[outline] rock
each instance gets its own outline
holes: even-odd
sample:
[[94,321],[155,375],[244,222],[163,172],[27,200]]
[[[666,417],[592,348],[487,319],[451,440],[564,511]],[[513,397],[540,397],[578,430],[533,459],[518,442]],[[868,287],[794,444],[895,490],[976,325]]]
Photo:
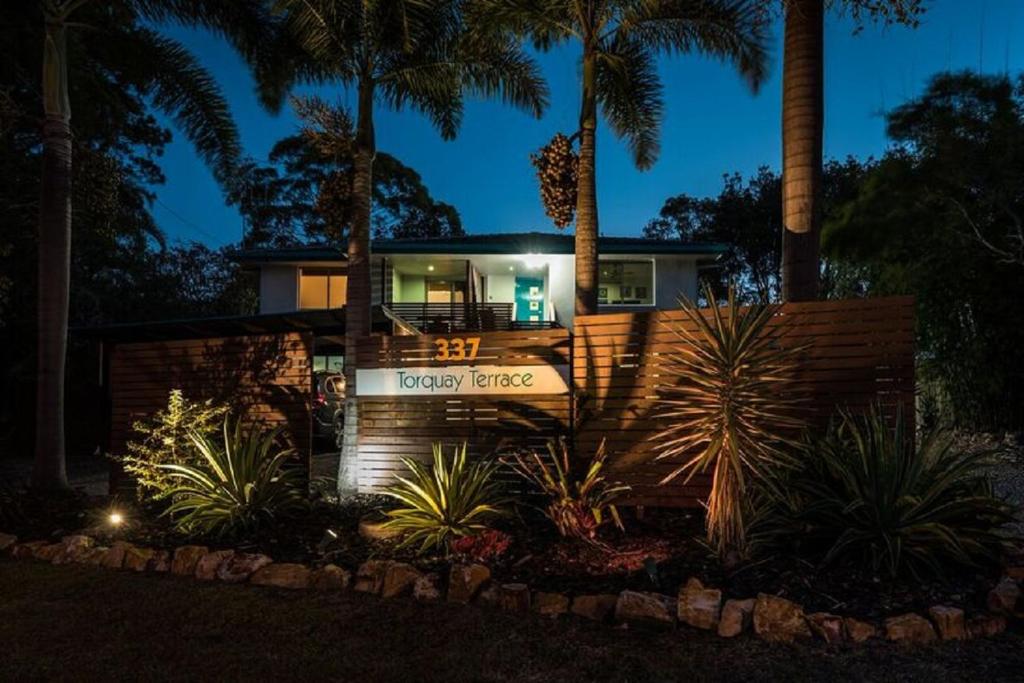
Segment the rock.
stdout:
[[[1013,566],[1007,568],[1005,572],[1006,576],[1018,582],[1024,581],[1024,566]],[[2,550],[2,535],[0,535],[0,550]]]
[[670,597],[659,594],[625,590],[620,593],[616,602],[615,613],[616,620],[629,624],[661,626],[672,626],[675,622],[676,601]]
[[752,620],[756,599],[750,598],[741,600],[734,599],[727,600],[722,609],[717,632],[720,637],[735,637],[748,629]]
[[811,633],[805,619],[802,607],[798,604],[780,597],[761,593],[756,599],[753,616],[753,624],[755,633],[763,639],[774,642],[791,642],[796,639],[810,637]]
[[493,584],[489,584],[478,593],[476,600],[476,604],[486,607],[492,608],[496,608],[500,606],[500,588]]
[[235,553],[225,560],[216,570],[216,576],[219,580],[229,583],[241,583],[246,581],[257,571],[273,562],[272,558],[264,554],[254,553]]
[[103,546],[96,546],[83,552],[78,561],[83,564],[97,566],[102,565],[103,561],[110,549],[109,547]]
[[1004,632],[1007,626],[1007,621],[1005,617],[998,615],[984,615],[971,618],[967,623],[966,628],[967,636],[972,639],[977,638],[996,636]]
[[18,538],[12,534],[0,533],[0,552],[3,552],[13,548],[17,542]]
[[532,610],[539,614],[555,617],[567,613],[569,608],[569,598],[563,594],[559,593],[541,592],[534,592],[532,595]]
[[146,570],[149,562],[155,554],[154,550],[147,548],[132,546],[126,550],[123,563],[123,568],[131,571],[142,572]]
[[829,644],[835,644],[842,643],[844,639],[843,618],[829,613],[819,612],[810,614],[806,617],[808,625],[813,633]]
[[294,589],[306,589],[310,583],[311,570],[304,565],[293,563],[273,563],[265,566],[255,572],[250,579],[250,583],[255,585]]
[[221,565],[231,559],[235,554],[235,550],[222,550],[209,552],[201,557],[196,565],[194,575],[195,579],[211,581],[216,578],[217,572]]
[[885,619],[886,638],[891,641],[896,642],[918,644],[929,643],[936,640],[936,634],[930,622],[922,616],[914,613],[909,613]]
[[430,573],[422,576],[415,581],[413,589],[413,596],[416,600],[428,602],[437,601],[441,599],[441,579],[439,575],[435,573]]
[[990,612],[1007,615],[1013,614],[1017,602],[1021,594],[1020,588],[1012,578],[1007,577],[1003,577],[999,582],[989,593],[987,599],[987,605]]
[[89,550],[94,547],[95,543],[94,539],[85,535],[71,535],[63,538],[61,543],[63,547],[61,551],[51,560],[55,564],[64,564],[81,561],[81,557]]
[[447,600],[451,602],[470,603],[482,587],[490,578],[490,570],[485,566],[480,564],[462,565],[457,564],[452,566],[450,572]]
[[501,585],[499,592],[499,607],[505,611],[516,612],[522,612],[529,611],[531,603],[531,594],[528,585],[523,583],[507,583]]
[[351,582],[351,573],[344,569],[334,564],[329,564],[315,570],[311,573],[309,582],[312,589],[323,591],[340,591],[347,590]]
[[47,562],[53,562],[58,559],[64,550],[64,545],[61,543],[44,544],[36,548],[33,556],[35,559]]
[[711,630],[717,627],[721,612],[721,591],[717,589],[708,589],[696,578],[690,578],[684,586],[680,588],[677,603],[677,614],[679,621],[700,629]]
[[369,560],[361,565],[358,569],[356,575],[354,589],[357,591],[375,594],[379,594],[382,589],[385,576],[390,562],[379,560]]
[[849,617],[843,618],[843,623],[847,639],[852,642],[857,643],[861,643],[878,636],[878,629],[872,624]]
[[598,622],[606,622],[614,612],[618,598],[618,596],[611,594],[598,594],[596,595],[582,595],[574,597],[570,611],[575,615]]
[[375,515],[369,515],[361,519],[358,526],[358,532],[361,537],[371,541],[382,541],[396,538],[401,535],[401,531],[384,527],[388,520]]
[[34,557],[37,549],[47,545],[47,541],[32,541],[29,542],[17,544],[11,547],[11,553],[14,558],[19,559],[30,559]]
[[209,552],[207,546],[189,545],[180,547],[175,550],[171,564],[171,573],[176,575],[191,576],[195,573],[196,566],[201,558]]
[[398,562],[393,562],[387,568],[381,590],[382,597],[387,598],[397,597],[411,593],[416,580],[421,577],[422,573],[410,564]]
[[966,638],[966,631],[964,611],[958,608],[943,606],[933,606],[928,611],[941,640],[961,640]]
[[123,567],[126,554],[128,549],[133,546],[129,543],[122,541],[116,541],[109,549],[99,564],[105,568],[112,569],[120,569]]
[[166,573],[170,571],[171,563],[171,555],[169,551],[165,550],[159,550],[154,552],[147,566],[147,571],[158,573]]

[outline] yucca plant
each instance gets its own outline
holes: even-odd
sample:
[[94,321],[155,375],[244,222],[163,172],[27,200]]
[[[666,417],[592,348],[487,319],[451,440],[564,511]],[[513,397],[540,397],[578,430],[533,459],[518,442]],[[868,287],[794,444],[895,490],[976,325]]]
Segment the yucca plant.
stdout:
[[433,459],[431,467],[406,457],[402,459],[410,472],[408,477],[397,477],[398,483],[386,488],[385,493],[401,502],[404,506],[385,512],[389,518],[384,527],[400,532],[402,537],[399,548],[418,543],[420,554],[432,549],[448,551],[452,542],[457,538],[476,535],[488,528],[487,523],[504,513],[505,499],[495,476],[500,464],[494,461],[467,462],[465,443],[454,448],[451,458],[445,458],[442,443],[434,443],[433,448]]
[[200,458],[195,465],[167,464],[160,466],[177,484],[167,493],[173,502],[164,513],[173,518],[179,530],[189,534],[227,535],[254,531],[266,523],[301,511],[307,505],[303,490],[303,473],[301,469],[285,467],[286,462],[295,455],[294,449],[281,449],[278,444],[281,428],[266,433],[255,427],[244,431],[240,420],[226,418],[223,425],[223,444],[218,443],[207,435],[193,430],[187,435]]
[[769,551],[795,551],[825,565],[843,563],[892,578],[900,575],[940,577],[952,567],[980,567],[997,563],[1008,537],[999,528],[1013,520],[1013,507],[994,496],[986,471],[991,462],[991,451],[965,452],[954,447],[951,433],[937,429],[923,435],[917,448],[900,415],[888,421],[878,406],[861,415],[842,410],[822,437],[805,439],[797,468],[775,473],[773,485],[763,493],[763,502],[752,534],[755,545]]
[[[768,326],[778,312],[778,306],[758,305],[738,309],[733,288],[729,288],[727,310],[713,306],[707,316],[685,295],[680,300],[683,316],[681,323],[667,323],[679,341],[666,359],[661,373],[669,379],[658,391],[656,415],[670,426],[653,436],[658,460],[678,462],[678,466],[660,482],[664,484],[684,474],[687,482],[696,474],[712,472],[712,488],[706,504],[707,538],[721,556],[745,552],[746,522],[749,504],[748,487],[755,479],[765,479],[768,469],[789,466],[791,440],[805,424],[797,414],[798,400],[791,392],[796,355],[806,348],[783,339],[784,330]],[[704,295],[709,302],[717,301],[710,286],[705,284]]]
[[595,539],[599,528],[610,519],[620,530],[624,529],[619,513],[613,501],[629,490],[630,486],[609,483],[602,472],[607,455],[603,438],[595,455],[586,465],[585,470],[573,466],[568,445],[563,438],[547,441],[548,459],[534,451],[525,454],[513,453],[507,461],[517,473],[535,485],[549,500],[544,512],[562,536],[591,541]]

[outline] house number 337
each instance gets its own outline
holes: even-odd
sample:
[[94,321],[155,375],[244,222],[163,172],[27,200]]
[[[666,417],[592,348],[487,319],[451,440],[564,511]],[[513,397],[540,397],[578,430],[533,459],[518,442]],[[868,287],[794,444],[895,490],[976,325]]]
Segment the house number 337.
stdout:
[[434,357],[434,361],[455,361],[474,360],[477,356],[480,341],[480,337],[470,337],[468,338],[441,338],[434,341],[437,351]]

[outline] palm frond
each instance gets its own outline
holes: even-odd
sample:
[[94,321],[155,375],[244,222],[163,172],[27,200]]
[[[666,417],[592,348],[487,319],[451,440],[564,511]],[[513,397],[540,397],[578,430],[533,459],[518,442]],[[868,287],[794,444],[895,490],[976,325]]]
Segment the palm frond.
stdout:
[[656,68],[656,56],[651,50],[639,41],[628,38],[617,38],[598,54],[598,98],[605,116],[616,135],[625,138],[638,168],[647,169],[653,166],[660,149],[659,139],[663,110],[662,87]]
[[144,69],[151,85],[147,93],[155,106],[171,118],[193,145],[201,159],[210,166],[219,182],[224,183],[229,181],[238,162],[241,148],[238,133],[227,102],[214,78],[184,46],[149,29],[134,28],[130,30],[111,32],[107,39],[122,42],[124,51],[147,56],[126,68]]
[[752,90],[756,91],[768,75],[767,27],[759,0],[641,0],[631,4],[624,13],[616,31],[616,37],[636,41],[655,51],[671,53],[704,53],[735,65]]

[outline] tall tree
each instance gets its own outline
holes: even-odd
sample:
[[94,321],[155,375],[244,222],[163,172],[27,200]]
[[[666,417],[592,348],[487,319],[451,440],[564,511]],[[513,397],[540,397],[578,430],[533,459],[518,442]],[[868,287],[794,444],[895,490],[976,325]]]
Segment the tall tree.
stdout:
[[[41,490],[67,488],[64,436],[64,389],[71,249],[72,197],[72,134],[68,75],[74,68],[71,56],[79,52],[73,34],[95,33],[90,45],[101,55],[112,58],[109,69],[148,70],[147,94],[155,106],[172,116],[220,178],[225,178],[238,153],[237,135],[225,102],[211,77],[182,46],[148,26],[170,22],[207,28],[229,39],[245,56],[255,55],[255,48],[269,38],[267,16],[258,2],[248,0],[227,4],[212,0],[122,0],[94,4],[88,0],[42,0],[36,19],[43,25],[41,93],[44,117],[42,128],[42,174],[39,221],[38,340],[36,451],[31,485]],[[84,24],[89,30],[76,30]]]
[[663,111],[662,86],[657,73],[657,57],[663,53],[703,53],[733,63],[755,91],[765,76],[767,61],[765,42],[756,1],[744,0],[483,0],[481,8],[491,24],[507,26],[522,34],[531,35],[537,48],[545,50],[570,40],[580,44],[580,73],[579,156],[577,176],[575,242],[575,314],[582,315],[597,313],[599,223],[596,180],[596,136],[600,110],[616,135],[625,138],[638,168],[649,169],[657,159]]
[[783,0],[784,24],[784,53],[782,123],[783,159],[782,215],[783,219],[782,294],[785,301],[816,300],[819,286],[824,112],[824,17],[826,5],[835,5],[851,15],[859,31],[864,19],[915,26],[924,10],[924,0]]
[[285,45],[276,71],[265,73],[266,93],[279,102],[284,92],[295,82],[340,82],[356,90],[355,132],[353,142],[352,218],[347,247],[348,284],[346,310],[345,376],[347,385],[343,441],[338,480],[339,491],[355,491],[358,426],[355,363],[358,339],[370,333],[370,298],[369,245],[372,210],[373,166],[377,148],[373,116],[378,102],[398,111],[408,106],[429,117],[445,139],[453,139],[461,122],[464,95],[467,91],[486,96],[496,96],[539,117],[546,103],[547,91],[535,65],[510,37],[495,31],[468,33],[462,0],[275,0],[274,7],[284,15],[291,37],[302,51],[288,55]]

